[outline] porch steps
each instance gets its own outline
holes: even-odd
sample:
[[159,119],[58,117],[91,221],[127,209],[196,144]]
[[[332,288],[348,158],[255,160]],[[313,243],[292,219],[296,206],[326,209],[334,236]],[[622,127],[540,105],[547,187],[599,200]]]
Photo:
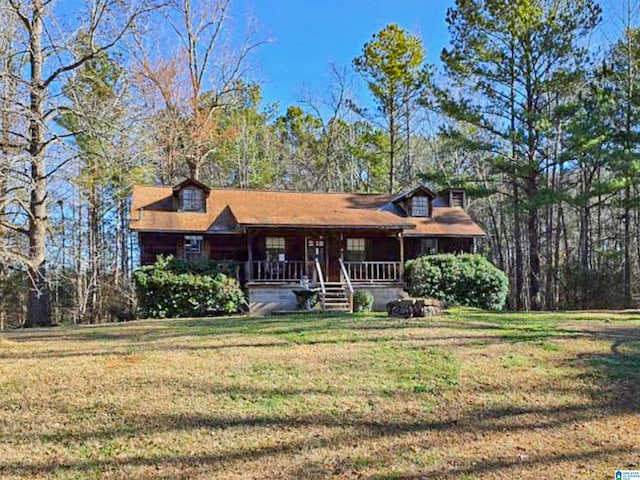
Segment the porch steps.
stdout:
[[348,298],[343,285],[339,282],[330,282],[325,284],[324,307],[324,312],[350,312],[351,310]]

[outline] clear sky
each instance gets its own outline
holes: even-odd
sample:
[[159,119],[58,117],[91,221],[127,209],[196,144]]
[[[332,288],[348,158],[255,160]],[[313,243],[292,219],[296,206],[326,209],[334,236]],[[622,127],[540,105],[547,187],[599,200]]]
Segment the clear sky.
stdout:
[[279,102],[282,110],[299,100],[303,84],[312,89],[321,90],[327,76],[327,69],[330,62],[347,67],[354,57],[360,54],[363,44],[387,24],[394,23],[421,37],[427,50],[427,62],[437,63],[441,50],[448,42],[448,35],[445,19],[446,8],[453,5],[453,0],[235,0],[234,13],[236,26],[241,27],[247,14],[254,16],[262,33],[272,39],[272,43],[261,47],[253,59],[263,83],[263,95],[266,103]]

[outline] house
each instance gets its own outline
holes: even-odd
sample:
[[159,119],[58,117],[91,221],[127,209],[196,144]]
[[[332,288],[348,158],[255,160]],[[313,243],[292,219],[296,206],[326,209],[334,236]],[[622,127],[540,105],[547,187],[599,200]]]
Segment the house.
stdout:
[[213,189],[194,179],[189,179],[173,187],[157,186],[134,186],[130,228],[138,233],[141,265],[153,263],[158,255],[174,255],[189,260],[210,260],[235,266],[238,278],[247,290],[251,313],[259,314],[296,308],[296,300],[292,290],[298,288],[304,276],[321,290],[325,310],[349,310],[351,294],[358,289],[368,289],[375,297],[374,308],[384,308],[385,303],[397,298],[403,288],[403,266],[405,261],[421,255],[448,252],[473,252],[477,238],[486,234],[466,213],[465,191],[458,189],[449,189],[436,194],[423,185],[403,194],[310,193],[227,189]]

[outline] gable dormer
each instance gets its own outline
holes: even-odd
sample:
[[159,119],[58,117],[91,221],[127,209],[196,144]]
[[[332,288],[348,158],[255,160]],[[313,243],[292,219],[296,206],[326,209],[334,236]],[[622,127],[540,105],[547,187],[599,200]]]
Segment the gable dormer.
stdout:
[[436,196],[431,190],[421,184],[420,186],[408,192],[401,195],[392,202],[403,211],[406,216],[413,217],[432,217],[433,201]]
[[439,193],[436,199],[436,206],[451,207],[455,207],[464,209],[466,205],[466,197],[464,189],[458,188],[448,188]]
[[206,213],[206,201],[210,193],[210,188],[201,182],[192,178],[190,178],[173,187],[173,199],[175,211],[182,212],[187,212]]

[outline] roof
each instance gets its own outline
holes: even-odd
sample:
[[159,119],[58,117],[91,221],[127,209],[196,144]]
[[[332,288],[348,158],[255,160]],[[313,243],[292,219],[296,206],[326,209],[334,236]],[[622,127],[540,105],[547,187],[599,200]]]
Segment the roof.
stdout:
[[407,234],[434,235],[481,236],[485,233],[462,209],[434,208],[434,217],[429,219],[404,217],[388,207],[396,196],[385,194],[313,193],[227,189],[211,189],[206,201],[206,213],[172,211],[173,201],[173,187],[134,186],[133,192],[130,228],[137,231],[201,233],[241,231],[243,227],[329,228],[358,229],[384,229],[403,230]]
[[211,189],[205,184],[191,177],[186,179],[177,185],[173,186],[173,191],[176,192],[188,185],[192,185],[197,187],[203,190],[207,195]]
[[432,212],[432,217],[418,218],[415,217],[410,219],[415,225],[415,228],[404,233],[405,236],[444,236],[467,237],[484,236],[485,232],[479,225],[474,222],[466,211],[459,207],[433,207]]
[[396,196],[393,200],[393,202],[397,202],[408,198],[414,196],[417,192],[421,192],[434,199],[437,195],[430,189],[424,185],[418,185],[418,186],[408,191],[402,193]]

